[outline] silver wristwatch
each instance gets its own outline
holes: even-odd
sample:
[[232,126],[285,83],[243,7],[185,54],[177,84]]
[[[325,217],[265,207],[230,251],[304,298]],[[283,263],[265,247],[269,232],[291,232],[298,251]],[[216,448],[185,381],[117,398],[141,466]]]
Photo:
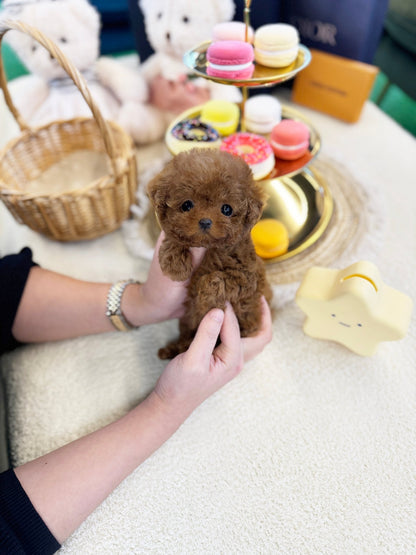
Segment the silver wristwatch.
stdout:
[[131,279],[128,280],[121,280],[112,285],[109,290],[107,297],[106,314],[115,328],[119,331],[128,331],[139,328],[139,326],[134,326],[127,321],[121,310],[121,302],[123,293],[126,287],[130,284],[141,283]]

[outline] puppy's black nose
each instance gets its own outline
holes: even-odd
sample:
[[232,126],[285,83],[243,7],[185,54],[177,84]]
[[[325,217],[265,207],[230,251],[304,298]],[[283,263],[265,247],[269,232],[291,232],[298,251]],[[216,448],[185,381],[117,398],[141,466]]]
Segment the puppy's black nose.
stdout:
[[171,39],[170,33],[168,31],[166,34],[166,39],[169,43]]
[[200,220],[199,223],[200,228],[204,231],[210,229],[212,225],[212,220],[208,218],[204,218]]

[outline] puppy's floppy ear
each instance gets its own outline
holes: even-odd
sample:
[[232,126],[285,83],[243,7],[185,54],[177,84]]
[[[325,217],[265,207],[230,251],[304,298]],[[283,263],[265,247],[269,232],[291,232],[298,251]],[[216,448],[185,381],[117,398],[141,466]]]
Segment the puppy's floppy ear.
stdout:
[[250,230],[259,219],[261,215],[268,198],[266,193],[262,187],[258,183],[253,180],[248,194],[246,199],[247,203],[247,210],[244,222],[246,229]]
[[169,190],[169,181],[165,177],[164,170],[157,175],[148,183],[147,188],[147,193],[154,207],[158,217],[161,222],[166,212],[168,206]]

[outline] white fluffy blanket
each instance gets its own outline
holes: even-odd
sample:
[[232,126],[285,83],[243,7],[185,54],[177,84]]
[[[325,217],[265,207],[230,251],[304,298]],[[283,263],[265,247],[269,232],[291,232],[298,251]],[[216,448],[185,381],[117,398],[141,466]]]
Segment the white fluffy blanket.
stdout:
[[[408,335],[400,342],[382,343],[373,358],[361,358],[340,345],[308,338],[302,331],[303,314],[291,300],[280,309],[274,322],[274,340],[235,380],[204,403],[160,450],[127,478],[62,547],[62,553],[75,555],[156,554],[347,554],[416,553],[416,323],[414,315]],[[146,327],[126,335],[117,333],[22,348],[2,360],[9,399],[10,436],[15,464],[23,462],[105,424],[127,411],[148,393],[165,366],[156,356],[157,348],[176,332],[176,322]],[[414,181],[415,140],[369,103],[357,125],[348,125],[303,108],[323,136],[323,153],[341,161],[373,194],[385,196],[386,235],[378,250],[367,253],[377,264],[385,282],[413,297],[416,274],[415,190]],[[0,212],[0,249],[9,253],[26,244],[33,248],[36,260],[44,266],[82,278],[112,281],[122,277],[146,278],[147,261],[130,256],[120,232],[83,244],[59,244],[47,240],[14,223],[3,207]]]

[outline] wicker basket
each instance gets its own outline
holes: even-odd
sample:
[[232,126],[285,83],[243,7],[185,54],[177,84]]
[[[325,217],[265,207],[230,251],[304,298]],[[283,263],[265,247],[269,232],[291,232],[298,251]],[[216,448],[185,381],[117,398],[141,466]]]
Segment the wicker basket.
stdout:
[[[16,139],[10,141],[0,152],[0,197],[17,221],[50,238],[62,241],[84,240],[101,236],[118,228],[129,215],[130,206],[134,202],[137,185],[137,171],[134,147],[131,137],[118,125],[109,121],[105,121],[93,100],[83,77],[57,46],[36,29],[19,21],[7,21],[1,23],[0,36],[0,84],[8,107],[19,125],[21,133]],[[1,54],[1,42],[6,32],[13,29],[26,33],[46,48],[64,69],[77,87],[91,110],[93,118],[79,118],[63,121],[56,121],[39,127],[31,128],[25,123],[13,103],[8,89]],[[80,150],[93,151],[106,154],[108,159],[108,173],[84,187],[52,194],[30,194],[24,189],[29,182],[40,177],[46,170],[69,155]]]

